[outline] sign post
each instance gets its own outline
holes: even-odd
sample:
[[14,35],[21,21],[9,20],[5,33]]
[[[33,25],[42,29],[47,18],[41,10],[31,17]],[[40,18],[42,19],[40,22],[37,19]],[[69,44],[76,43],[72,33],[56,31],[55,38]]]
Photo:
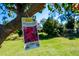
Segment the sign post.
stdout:
[[33,18],[29,18],[23,17],[22,20],[22,30],[24,35],[24,39],[25,47],[24,45],[25,50],[28,49],[39,47],[39,39],[37,29],[37,23],[34,19],[33,21]]

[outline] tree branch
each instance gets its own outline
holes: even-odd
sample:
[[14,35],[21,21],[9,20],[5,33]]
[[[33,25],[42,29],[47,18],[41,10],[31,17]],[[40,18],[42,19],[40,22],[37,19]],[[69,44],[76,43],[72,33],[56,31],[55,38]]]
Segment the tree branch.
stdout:
[[[17,13],[18,17],[17,15],[17,18],[16,18],[7,24],[3,26],[4,25],[0,25],[0,46],[2,44],[8,35],[18,29],[21,29],[21,17],[23,14],[20,16],[20,15],[22,12],[21,8],[22,8],[21,4],[20,7],[18,3],[19,9],[17,9],[18,12]],[[24,15],[27,17],[26,13],[28,13],[29,17],[33,16],[34,14],[42,9],[43,9],[45,4],[32,4],[31,8],[27,11]]]

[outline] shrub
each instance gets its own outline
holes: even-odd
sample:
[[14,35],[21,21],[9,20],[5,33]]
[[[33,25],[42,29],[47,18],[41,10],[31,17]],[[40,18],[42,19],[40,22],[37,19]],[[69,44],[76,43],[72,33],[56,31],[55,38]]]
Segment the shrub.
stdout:
[[43,28],[44,32],[48,34],[50,36],[58,36],[59,30],[58,29],[58,25],[59,25],[57,21],[56,20],[52,20],[48,18],[46,22],[43,24]]

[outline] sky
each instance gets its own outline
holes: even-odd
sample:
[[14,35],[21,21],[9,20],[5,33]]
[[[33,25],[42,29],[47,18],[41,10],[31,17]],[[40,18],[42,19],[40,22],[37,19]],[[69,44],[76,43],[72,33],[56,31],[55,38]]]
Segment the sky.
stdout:
[[39,13],[39,12],[35,14],[37,22],[39,23],[43,18],[46,19],[50,16],[49,15],[50,12],[47,7],[47,4],[45,5],[46,7],[47,8],[43,9],[42,13]]
[[[12,15],[12,17],[10,17],[8,16],[8,12],[9,10],[6,9],[5,6],[4,7],[2,3],[0,3],[0,24],[3,24],[3,21],[2,20],[3,20],[3,17],[7,17],[7,19],[4,20],[9,21],[13,20],[14,18],[16,18],[16,13],[13,12],[12,10],[11,13],[12,13],[11,15]],[[2,9],[1,8],[2,7]],[[3,10],[2,10],[3,9]]]
[[[53,16],[53,18],[58,20],[60,23],[60,21],[61,20],[57,19],[59,15],[59,13],[57,12],[53,12],[53,14],[50,10],[49,11],[47,6],[48,4],[45,5],[45,7],[47,8],[43,9],[42,13],[39,13],[39,12],[35,14],[37,22],[39,23],[42,19],[46,19],[51,16]],[[50,14],[50,15],[49,16],[49,14]]]

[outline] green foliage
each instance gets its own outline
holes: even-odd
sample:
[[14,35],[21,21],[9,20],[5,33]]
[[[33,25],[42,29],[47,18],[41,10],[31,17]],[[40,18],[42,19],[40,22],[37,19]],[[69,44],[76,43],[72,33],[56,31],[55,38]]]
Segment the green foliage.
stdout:
[[62,3],[62,7],[67,11],[72,9],[72,3]]
[[53,19],[48,18],[46,22],[44,23],[43,28],[44,32],[48,34],[50,36],[57,36],[58,30],[58,22],[55,20],[51,20]]
[[77,28],[79,28],[79,20],[76,21]]
[[58,34],[59,32],[59,35],[63,36],[64,34],[64,25],[59,24],[58,30],[59,30]]
[[57,10],[60,6],[56,3],[55,2],[54,6]]
[[3,20],[3,25],[6,25],[8,22],[8,20],[5,20],[8,18],[4,16],[2,20]]
[[4,4],[7,8],[12,7],[14,7],[15,3],[4,3]]
[[52,10],[52,6],[51,8],[49,4],[48,7],[48,8],[51,12]]
[[[73,13],[78,13],[79,11],[77,10],[73,10],[73,6],[72,8],[73,3],[53,3],[55,4],[51,7],[51,4],[48,4],[48,9],[53,12],[55,11],[56,10],[60,11],[58,12],[62,14],[63,13],[62,9],[63,7],[65,11],[63,12],[67,12],[69,10],[73,11]],[[51,8],[53,7],[55,7],[55,8]],[[53,11],[51,10],[53,9]]]
[[17,30],[16,32],[20,38],[22,35],[22,30]]
[[69,29],[74,29],[75,23],[75,19],[73,17],[69,17],[69,18],[66,24],[66,28]]

